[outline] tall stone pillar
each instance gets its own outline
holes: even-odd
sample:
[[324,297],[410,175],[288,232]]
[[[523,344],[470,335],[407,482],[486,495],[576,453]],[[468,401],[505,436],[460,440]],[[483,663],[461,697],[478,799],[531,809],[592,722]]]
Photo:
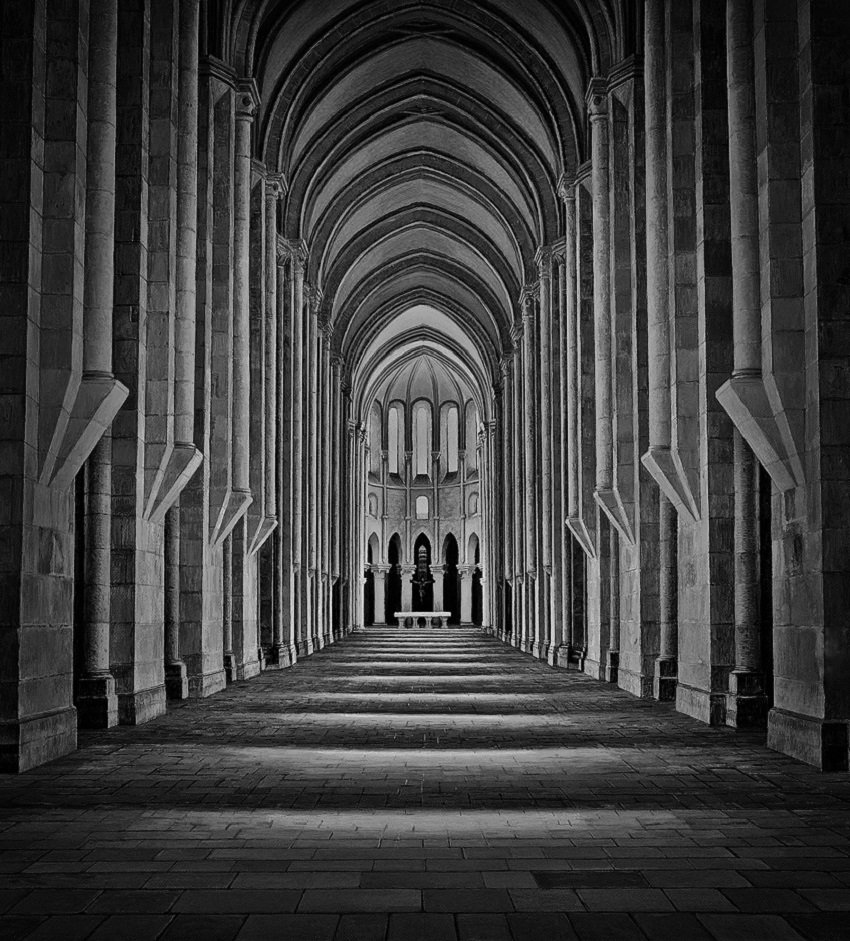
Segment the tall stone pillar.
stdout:
[[112,479],[111,468],[112,437],[107,433],[94,448],[88,462],[88,484],[85,546],[86,574],[83,674],[79,681],[77,701],[78,722],[81,727],[108,728],[118,724],[118,705],[114,679],[110,671],[111,514]]
[[433,590],[433,607],[434,611],[439,611],[444,610],[444,583],[445,567],[442,565],[431,565],[431,573],[434,579]]
[[538,583],[540,595],[539,612],[540,623],[534,655],[546,659],[552,640],[553,620],[552,603],[552,415],[551,407],[552,385],[551,367],[552,273],[552,258],[550,249],[540,249],[537,254],[539,289],[539,344],[538,357],[540,454],[541,458],[539,516],[541,555]]
[[534,317],[534,285],[523,291],[523,330],[521,348],[522,372],[522,382],[524,475],[525,515],[524,521],[525,549],[524,610],[524,631],[523,648],[525,652],[539,651],[540,635],[540,621],[538,607],[538,561],[537,544],[539,536],[538,531],[537,499],[539,491],[539,483],[537,477],[536,440],[538,431],[535,395],[535,367],[536,333]]
[[388,565],[379,564],[371,566],[374,582],[374,613],[373,626],[386,626],[386,580],[391,567]]
[[169,508],[165,518],[165,546],[164,557],[165,579],[165,676],[166,694],[169,699],[180,700],[188,698],[189,690],[186,664],[180,659],[180,550],[181,528],[180,509],[179,504]]
[[654,698],[663,701],[673,701],[676,697],[678,666],[677,553],[677,519],[675,509],[667,497],[662,492],[659,507],[659,610],[660,630],[659,653],[656,663],[653,690]]
[[467,626],[472,623],[472,586],[474,566],[459,566],[461,602],[461,624]]
[[734,596],[735,626],[735,666],[729,678],[729,690],[726,707],[726,724],[738,727],[760,727],[766,724],[768,706],[762,670],[761,639],[759,602],[760,598],[759,528],[759,465],[750,447],[736,428],[734,432],[734,484],[735,591]]
[[307,576],[306,567],[303,563],[304,431],[304,273],[307,258],[306,245],[302,242],[290,243],[291,274],[290,335],[292,363],[290,389],[291,429],[292,442],[291,467],[292,505],[291,509],[292,531],[291,557],[292,572],[291,611],[290,615],[293,626],[293,641],[298,655],[303,651],[304,629],[303,595],[302,582]]
[[415,569],[414,565],[405,564],[400,566],[401,571],[402,591],[402,599],[401,606],[403,611],[408,611],[412,610],[413,596],[412,579]]

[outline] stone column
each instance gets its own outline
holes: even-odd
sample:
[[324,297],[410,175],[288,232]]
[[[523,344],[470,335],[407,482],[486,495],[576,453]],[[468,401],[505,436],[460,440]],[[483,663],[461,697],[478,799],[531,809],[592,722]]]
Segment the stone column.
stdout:
[[372,565],[371,569],[373,573],[374,583],[374,618],[373,622],[374,626],[386,626],[386,580],[391,568],[389,565],[379,564],[381,565]]
[[[668,288],[667,123],[665,41],[665,0],[647,0],[645,7],[644,44],[645,143],[647,292],[649,449],[643,460],[651,471],[653,465],[666,467],[670,460],[671,439],[670,337]],[[657,480],[661,474],[653,473]]]
[[536,456],[537,417],[534,396],[535,381],[534,372],[534,355],[536,347],[536,332],[534,320],[534,308],[535,300],[532,290],[526,289],[523,296],[523,330],[521,348],[522,374],[524,473],[525,510],[524,527],[525,540],[524,605],[524,620],[523,650],[531,652],[535,644],[539,644],[540,620],[537,616],[537,572],[538,564],[537,551],[538,529],[536,500],[538,491]]
[[308,360],[310,372],[309,381],[309,429],[308,476],[305,485],[308,496],[307,512],[308,532],[308,560],[311,584],[309,595],[310,613],[308,628],[313,649],[318,645],[319,626],[318,593],[319,507],[318,476],[319,447],[319,397],[318,393],[320,336],[318,319],[321,296],[315,288],[311,291],[310,304]]
[[280,430],[278,423],[278,401],[277,390],[283,367],[278,336],[280,325],[278,294],[279,282],[284,281],[278,265],[277,204],[282,195],[281,177],[268,176],[265,185],[266,242],[265,247],[266,306],[265,327],[265,405],[266,415],[265,456],[265,514],[270,519],[278,519],[278,437]]
[[198,156],[199,98],[198,75],[199,35],[199,0],[180,0],[178,101],[179,105],[177,185],[176,311],[174,341],[175,349],[174,435],[177,446],[189,449],[194,455],[196,315],[196,271],[198,203]]
[[304,448],[303,443],[304,388],[303,381],[304,349],[304,270],[307,258],[306,245],[302,242],[290,243],[291,279],[291,293],[290,312],[291,324],[290,335],[292,363],[290,393],[292,450],[291,454],[292,518],[292,582],[291,611],[293,638],[296,649],[300,653],[303,634],[302,581],[307,572],[302,564],[303,485]]
[[[87,169],[85,228],[83,367],[85,379],[112,381],[113,377],[112,340],[115,208],[116,84],[118,19],[118,0],[93,0],[90,11],[88,89]],[[86,586],[83,676],[78,687],[77,709],[79,726],[107,728],[118,724],[116,688],[110,669],[112,438],[108,432],[97,442],[88,460],[88,500],[86,520]]]
[[468,625],[472,623],[472,578],[474,566],[459,566],[461,602],[461,625]]
[[444,610],[444,580],[445,570],[444,565],[431,565],[431,573],[434,579],[433,590],[433,607],[434,611],[439,611]]
[[401,606],[403,611],[410,611],[412,608],[412,579],[415,569],[415,565],[401,565],[402,593],[402,602]]
[[79,681],[77,701],[78,722],[81,727],[108,728],[118,724],[118,706],[114,679],[110,672],[111,516],[112,484],[111,435],[107,432],[93,449],[87,465],[87,505],[85,547],[85,564],[86,576],[83,674]]
[[180,561],[181,511],[178,503],[169,509],[165,518],[165,544],[164,559],[165,581],[165,676],[166,694],[169,699],[180,700],[188,698],[188,681],[186,664],[180,659]]
[[236,680],[237,670],[236,658],[233,649],[233,596],[232,565],[232,535],[228,535],[223,543],[223,616],[222,620],[223,628],[224,666],[227,683]]
[[618,683],[620,639],[620,581],[619,558],[619,539],[617,530],[613,526],[609,526],[609,633],[605,667],[605,679],[611,683]]
[[[727,57],[733,318],[733,381],[761,378],[761,317],[758,186],[757,171],[753,24],[753,6],[745,0],[727,0]],[[734,434],[735,644],[735,667],[729,679],[726,722],[734,726],[760,726],[766,723],[767,704],[761,667],[759,603],[758,508],[758,464],[750,447],[736,428]]]
[[574,185],[570,184],[565,187],[563,198],[565,209],[565,305],[564,318],[565,344],[566,420],[567,500],[566,515],[568,519],[577,519],[579,514],[578,482],[579,476],[580,446],[578,436],[579,385],[577,331],[578,306],[576,302],[576,222]]
[[663,701],[673,701],[676,697],[678,666],[678,615],[677,592],[677,519],[675,509],[669,499],[662,492],[659,507],[659,604],[660,638],[659,655],[656,661],[653,688],[654,698]]
[[541,248],[537,257],[540,298],[539,366],[540,438],[541,460],[542,464],[540,486],[540,524],[542,555],[542,569],[539,580],[541,621],[535,655],[546,658],[551,644],[554,621],[552,615],[552,422],[551,405],[552,385],[551,368],[551,333],[552,299],[551,289],[552,261],[551,251]]
[[320,524],[322,528],[322,556],[321,565],[323,584],[324,610],[324,642],[332,642],[331,599],[332,582],[331,573],[331,535],[332,489],[333,484],[332,469],[334,459],[332,438],[333,434],[333,415],[331,347],[332,335],[330,322],[326,321],[323,325],[323,359],[322,412],[323,416],[321,449],[322,505]]
[[256,99],[252,83],[240,83],[235,100],[235,135],[233,265],[234,282],[233,305],[233,438],[233,491],[250,496],[250,378],[251,368],[250,345],[250,285],[249,280],[250,246],[251,130],[256,104]]
[[610,288],[610,217],[608,119],[607,101],[602,83],[594,79],[589,87],[588,100],[591,134],[592,169],[593,243],[595,381],[596,435],[596,492],[602,493],[613,489],[612,360]]
[[759,465],[751,449],[737,429],[733,431],[734,441],[734,486],[735,591],[734,596],[735,624],[735,666],[729,678],[729,693],[727,697],[726,724],[739,727],[760,727],[766,725],[768,705],[765,693],[762,667],[759,599]]
[[512,357],[506,353],[501,359],[502,393],[502,423],[503,427],[502,440],[502,481],[504,544],[504,576],[506,580],[512,579],[514,570],[514,556],[513,552],[514,530],[513,506],[514,496],[512,485],[512,468],[514,443],[512,429],[513,390],[512,385]]

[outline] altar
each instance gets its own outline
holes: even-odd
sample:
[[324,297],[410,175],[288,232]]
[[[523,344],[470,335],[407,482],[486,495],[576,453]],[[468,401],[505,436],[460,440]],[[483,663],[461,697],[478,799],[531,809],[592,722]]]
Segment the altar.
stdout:
[[451,614],[449,611],[408,611],[404,612],[395,612],[394,616],[398,619],[400,624],[407,628],[418,627],[425,627],[440,628],[446,626]]

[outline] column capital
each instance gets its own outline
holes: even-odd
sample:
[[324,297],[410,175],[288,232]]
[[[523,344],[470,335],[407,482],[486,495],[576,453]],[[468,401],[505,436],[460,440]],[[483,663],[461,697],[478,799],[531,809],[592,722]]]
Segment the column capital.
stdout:
[[535,262],[537,266],[539,279],[542,279],[551,274],[553,254],[551,247],[547,246],[542,246],[538,248],[535,257]]
[[304,288],[304,294],[305,298],[309,304],[311,313],[319,319],[320,314],[320,310],[323,298],[323,292],[321,288],[313,284],[305,283]]
[[600,77],[594,77],[589,81],[586,96],[586,104],[591,122],[603,119],[607,116],[608,109],[607,104],[607,84],[606,80]]
[[385,576],[392,570],[392,566],[388,564],[372,564],[371,568],[373,573]]
[[513,348],[512,355],[514,358],[521,344],[524,329],[524,323],[522,318],[513,323],[511,330],[511,338],[513,342]]
[[277,200],[282,198],[288,190],[288,185],[284,174],[280,173],[266,173],[266,195],[267,199]]
[[252,121],[260,103],[260,98],[256,81],[252,78],[237,80],[235,88],[236,92],[235,99],[235,114],[237,120]]
[[574,176],[569,176],[565,173],[562,173],[559,178],[557,186],[557,193],[563,202],[574,201],[575,195],[575,185],[576,181]]
[[309,249],[306,242],[302,239],[284,239],[283,244],[288,254],[294,270],[303,272],[309,256]]
[[533,308],[534,302],[539,296],[539,281],[526,283],[521,292],[520,300],[523,321],[530,319],[533,315]]

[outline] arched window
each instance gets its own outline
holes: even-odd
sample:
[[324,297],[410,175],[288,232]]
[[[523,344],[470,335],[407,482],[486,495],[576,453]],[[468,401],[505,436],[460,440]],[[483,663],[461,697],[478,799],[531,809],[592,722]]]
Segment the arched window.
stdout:
[[429,519],[429,501],[427,496],[422,495],[416,498],[415,509],[417,519]]
[[389,409],[388,424],[388,469],[389,473],[398,475],[402,461],[403,439],[403,429],[401,409],[395,404]]
[[458,469],[459,433],[459,415],[458,408],[454,405],[449,405],[446,416],[446,459],[447,473],[457,473]]
[[472,492],[468,498],[468,516],[474,516],[478,515],[479,509],[479,496],[477,492]]
[[375,401],[370,412],[369,431],[369,468],[371,473],[379,477],[381,472],[382,450],[382,434],[381,409],[379,404]]
[[377,519],[378,513],[378,497],[374,494],[369,494],[369,515]]
[[415,404],[413,418],[415,461],[415,472],[416,476],[429,474],[431,446],[431,409],[427,402],[421,401]]
[[466,404],[465,415],[465,446],[467,471],[472,471],[477,469],[478,465],[478,426],[477,411],[474,402],[470,401]]

